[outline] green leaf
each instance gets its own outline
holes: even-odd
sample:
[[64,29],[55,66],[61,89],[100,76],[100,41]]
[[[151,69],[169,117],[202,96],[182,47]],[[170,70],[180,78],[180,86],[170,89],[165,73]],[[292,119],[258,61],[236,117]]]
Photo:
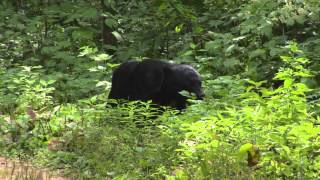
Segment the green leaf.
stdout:
[[74,30],[72,33],[72,38],[76,40],[91,40],[93,37],[93,32],[89,30],[82,28],[80,29]]
[[245,143],[247,144],[242,144],[244,145],[240,146],[239,153],[238,154],[240,158],[243,158],[247,156],[247,152],[251,151],[252,147],[253,149],[253,144],[249,143]]
[[236,45],[234,44],[230,45],[225,51],[225,53],[231,55],[231,54],[233,50],[234,48],[235,50]]
[[196,28],[194,28],[194,32],[197,33],[202,33],[204,30],[204,28],[200,26],[196,26]]
[[85,11],[83,11],[81,15],[87,19],[93,19],[97,17],[98,15],[98,13],[96,9],[94,8],[86,8]]
[[91,58],[96,61],[104,61],[109,60],[113,57],[107,54],[98,54],[100,55],[92,56]]
[[190,56],[194,53],[193,52],[192,50],[189,50],[185,52],[181,55],[184,56]]
[[216,52],[214,51],[220,47],[220,44],[216,41],[210,41],[205,44],[205,48],[208,52],[212,54],[212,53]]
[[122,41],[123,39],[121,35],[116,31],[113,31],[112,33],[118,41]]
[[293,83],[293,79],[285,79],[284,84],[285,89],[286,88],[290,88],[291,87]]
[[176,33],[180,33],[182,29],[183,25],[184,24],[181,24],[175,27],[175,31]]
[[107,81],[100,81],[96,84],[96,88],[97,87],[105,86],[108,90],[111,86],[111,83]]
[[104,0],[104,4],[105,6],[110,8],[114,10],[116,10],[116,4],[115,0]]
[[106,18],[105,23],[109,28],[114,29],[116,27],[117,27],[118,22],[114,19],[110,18],[108,19],[107,20]]
[[79,57],[83,57],[89,55],[91,55],[97,52],[99,50],[96,48],[91,47],[87,46],[82,47],[80,49],[81,51],[79,55],[77,56]]
[[266,50],[264,49],[257,49],[249,53],[249,58],[252,59],[258,57],[262,57],[260,58],[266,59]]
[[264,24],[261,28],[262,33],[266,36],[268,37],[272,37],[273,33],[272,32],[272,25],[267,23],[268,24]]
[[192,49],[194,49],[198,46],[196,44],[192,43],[190,43],[190,48]]
[[250,80],[251,79],[246,79],[246,83],[247,82],[250,84],[254,85],[255,87],[259,87],[267,82],[268,81],[258,81],[258,82]]
[[223,63],[226,68],[233,68],[235,66],[240,64],[240,61],[238,59],[234,58],[228,58],[230,59],[226,59]]
[[236,38],[231,39],[234,41],[236,41],[236,42],[246,38],[248,36],[240,36]]

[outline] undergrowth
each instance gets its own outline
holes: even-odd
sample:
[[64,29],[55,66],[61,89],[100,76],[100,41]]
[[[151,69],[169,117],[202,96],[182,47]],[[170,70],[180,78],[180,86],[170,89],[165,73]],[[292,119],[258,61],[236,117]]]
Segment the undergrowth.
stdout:
[[223,76],[214,80],[207,79],[205,82],[207,98],[203,101],[193,101],[191,106],[181,112],[169,109],[159,112],[148,103],[131,102],[113,107],[108,106],[105,93],[80,100],[76,103],[57,104],[52,97],[54,93],[55,82],[42,77],[41,68],[33,67],[18,67],[12,70],[1,69],[0,93],[1,97],[0,114],[0,152],[4,156],[33,160],[35,164],[56,169],[64,169],[66,173],[81,179],[153,179],[291,179],[317,179],[320,175],[320,125],[319,116],[315,113],[320,107],[315,101],[311,107],[306,95],[313,91],[302,83],[304,78],[310,77],[311,73],[305,68],[309,61],[295,44],[291,43],[288,47],[290,51],[289,55],[280,57],[286,65],[279,70],[274,79],[283,83],[278,88],[267,88],[265,81],[257,82],[235,76]]

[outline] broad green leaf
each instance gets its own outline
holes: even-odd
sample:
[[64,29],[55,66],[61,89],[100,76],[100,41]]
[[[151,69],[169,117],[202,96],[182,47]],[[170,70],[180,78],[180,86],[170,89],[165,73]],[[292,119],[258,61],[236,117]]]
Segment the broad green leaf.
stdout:
[[243,158],[248,155],[246,154],[253,148],[253,144],[249,143],[247,143],[242,145],[241,144],[239,151],[239,153],[238,154],[240,158]]
[[113,57],[107,54],[98,54],[100,55],[92,56],[91,58],[96,61],[104,61],[109,60]]
[[223,63],[226,68],[233,68],[235,66],[240,64],[240,61],[237,59],[233,58],[230,58],[226,59]]
[[246,36],[240,36],[236,38],[231,39],[234,41],[238,41],[242,40],[246,38]]
[[258,57],[260,57],[264,59],[266,58],[266,50],[264,49],[257,49],[249,53],[249,58],[252,59]]
[[117,27],[117,23],[118,23],[115,19],[109,18],[108,17],[105,21],[105,23],[108,27],[112,29],[116,27]]
[[114,31],[112,33],[118,41],[122,41],[123,39],[121,35],[118,33],[120,32]]

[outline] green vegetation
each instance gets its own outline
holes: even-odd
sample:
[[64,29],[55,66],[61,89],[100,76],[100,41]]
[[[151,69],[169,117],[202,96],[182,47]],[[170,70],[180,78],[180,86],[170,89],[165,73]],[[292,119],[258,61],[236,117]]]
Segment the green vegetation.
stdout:
[[[63,169],[66,174],[77,179],[242,179],[316,179],[320,177],[320,105],[319,101],[320,89],[320,1],[316,0],[245,0],[232,1],[228,0],[152,0],[148,1],[102,0],[1,0],[0,6],[0,155],[30,161],[39,166],[54,169]],[[191,100],[191,105],[181,113],[168,108],[155,119],[155,109],[147,102],[130,102],[113,107],[108,106],[107,97],[110,89],[112,70],[127,59],[155,58],[170,59],[177,63],[185,62],[194,66],[202,74],[206,96],[204,101]]]

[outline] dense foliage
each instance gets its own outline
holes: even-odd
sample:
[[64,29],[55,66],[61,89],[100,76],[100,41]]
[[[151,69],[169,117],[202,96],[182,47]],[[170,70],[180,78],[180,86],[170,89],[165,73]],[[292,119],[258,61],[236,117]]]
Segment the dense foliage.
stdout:
[[[118,179],[294,179],[317,179],[320,175],[320,128],[319,105],[320,35],[320,0],[237,0],[152,0],[148,1],[134,0],[129,1],[119,0],[2,0],[0,6],[0,155],[31,160],[38,165],[55,169],[63,169],[72,176],[85,179],[113,178]],[[109,106],[106,98],[110,89],[111,72],[119,64],[129,59],[141,60],[145,58],[161,58],[194,65],[202,73],[206,95],[205,101],[190,100],[192,105],[180,113],[169,108],[160,113],[147,102],[130,102],[113,107]]]

